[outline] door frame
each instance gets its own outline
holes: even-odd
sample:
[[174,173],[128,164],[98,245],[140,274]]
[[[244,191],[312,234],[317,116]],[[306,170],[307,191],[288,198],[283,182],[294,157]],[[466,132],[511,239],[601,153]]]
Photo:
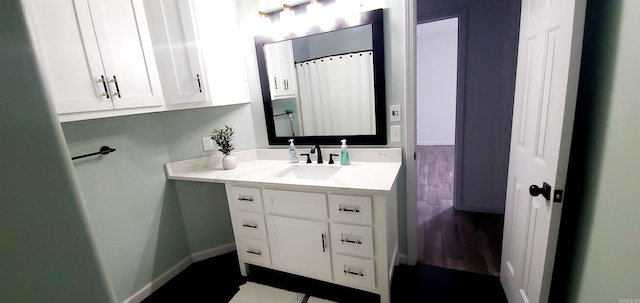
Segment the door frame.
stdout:
[[408,94],[406,110],[406,149],[413,152],[413,158],[407,157],[406,178],[407,182],[406,191],[407,203],[406,207],[407,235],[407,250],[408,264],[413,265],[417,262],[417,172],[416,164],[417,140],[417,119],[416,115],[417,103],[417,38],[416,33],[418,24],[453,18],[458,18],[458,56],[457,63],[455,137],[454,176],[454,190],[453,194],[454,208],[462,202],[463,151],[464,125],[464,114],[466,75],[467,31],[468,27],[467,10],[464,6],[421,14],[417,14],[416,0],[409,0],[408,11],[408,16],[416,19],[407,18],[411,23],[407,25],[408,36],[407,51]]

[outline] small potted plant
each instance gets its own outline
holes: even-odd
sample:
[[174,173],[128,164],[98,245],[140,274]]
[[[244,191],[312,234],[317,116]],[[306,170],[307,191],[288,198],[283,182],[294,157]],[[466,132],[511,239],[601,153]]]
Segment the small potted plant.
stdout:
[[234,149],[234,148],[231,142],[234,132],[232,128],[226,125],[225,124],[225,128],[212,131],[211,137],[219,147],[219,151],[223,153],[224,155],[222,159],[222,165],[225,170],[232,169],[236,167],[237,162],[235,157],[231,153]]

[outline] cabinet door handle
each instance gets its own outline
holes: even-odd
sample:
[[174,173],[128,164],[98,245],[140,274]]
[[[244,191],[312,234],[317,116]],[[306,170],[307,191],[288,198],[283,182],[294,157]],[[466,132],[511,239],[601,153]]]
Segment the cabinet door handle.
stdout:
[[339,209],[340,212],[350,212],[359,213],[360,211],[360,209],[356,207],[352,208],[349,208],[340,206]]
[[278,78],[274,77],[274,82],[275,88],[277,91],[278,88],[277,83],[277,79]]
[[326,248],[325,237],[326,237],[325,234],[323,234],[321,235],[322,241],[322,246],[323,252],[326,252]]
[[105,96],[108,100],[110,97],[107,86],[106,81],[104,75],[103,76],[102,74],[100,79],[98,79],[98,82],[103,84],[104,91],[101,95],[101,96]]
[[118,82],[116,76],[114,75],[112,80],[110,81],[112,82],[115,84],[116,90],[116,94],[114,95],[116,95],[120,98],[121,98],[121,94],[119,88]]
[[243,201],[252,202],[253,200],[253,198],[252,197],[240,196],[238,198],[239,201]]
[[259,256],[263,254],[261,252],[257,252],[249,250],[247,250],[247,253],[257,255]]
[[197,80],[198,84],[199,92],[202,93],[202,89],[201,82],[199,74],[195,75],[197,76]]
[[288,90],[287,79],[285,79],[283,81],[285,91],[286,90]]
[[245,224],[241,225],[244,227],[256,229],[259,227],[256,225]]

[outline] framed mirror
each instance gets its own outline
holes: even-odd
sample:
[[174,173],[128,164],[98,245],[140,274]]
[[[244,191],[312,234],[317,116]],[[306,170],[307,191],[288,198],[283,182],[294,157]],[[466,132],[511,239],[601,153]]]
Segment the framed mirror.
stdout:
[[255,36],[255,43],[269,145],[286,145],[292,137],[296,144],[318,144],[339,145],[341,139],[347,139],[348,145],[387,145],[386,124],[383,25],[383,13],[380,9],[361,13],[360,22],[349,24],[339,19],[330,31],[324,31],[319,27],[311,28],[306,35],[291,34],[281,39],[276,40],[268,36]]

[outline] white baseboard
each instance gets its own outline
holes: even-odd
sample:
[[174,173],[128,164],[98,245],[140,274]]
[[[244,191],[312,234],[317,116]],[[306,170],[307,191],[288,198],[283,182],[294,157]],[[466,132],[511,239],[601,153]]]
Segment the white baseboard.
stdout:
[[400,264],[404,264],[407,265],[408,263],[408,256],[404,254],[400,254],[399,256],[399,260]]
[[165,284],[193,263],[224,254],[236,250],[235,241],[224,245],[190,255],[149,283],[130,297],[121,302],[123,303],[139,303]]
[[188,256],[177,264],[149,283],[137,292],[130,297],[124,300],[123,303],[136,303],[140,302],[149,296],[153,292],[158,289],[170,280],[176,276],[183,270],[187,268],[192,262],[192,257]]
[[210,249],[196,253],[192,254],[192,260],[194,263],[200,261],[210,258],[218,256],[226,253],[231,252],[236,250],[236,246],[234,242],[227,244]]

